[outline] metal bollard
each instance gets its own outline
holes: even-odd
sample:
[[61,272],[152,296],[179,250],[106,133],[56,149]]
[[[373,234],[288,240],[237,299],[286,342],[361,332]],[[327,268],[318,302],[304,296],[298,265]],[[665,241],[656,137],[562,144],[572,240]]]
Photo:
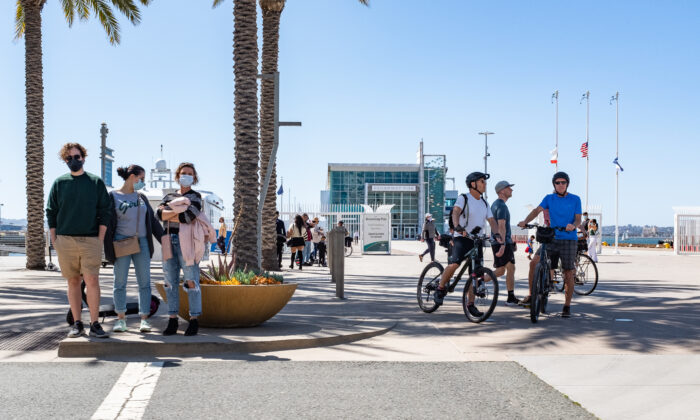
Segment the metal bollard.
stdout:
[[344,300],[344,250],[345,230],[335,227],[329,234],[329,263],[331,275],[331,282],[336,283],[336,297]]

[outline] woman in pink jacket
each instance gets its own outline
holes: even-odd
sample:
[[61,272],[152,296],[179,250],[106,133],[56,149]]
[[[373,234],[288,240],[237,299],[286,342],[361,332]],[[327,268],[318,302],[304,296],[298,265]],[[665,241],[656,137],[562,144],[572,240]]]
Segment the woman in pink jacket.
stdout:
[[[194,243],[180,243],[183,239],[192,237],[180,235],[180,231],[184,226],[195,224],[202,209],[202,199],[200,194],[190,187],[198,182],[197,173],[193,164],[186,162],[180,164],[175,173],[175,180],[179,183],[180,187],[176,192],[168,194],[164,197],[157,211],[158,218],[163,221],[163,228],[169,236],[172,249],[172,257],[163,262],[163,267],[167,293],[169,320],[167,327],[163,332],[164,336],[177,334],[178,326],[180,271],[184,272],[184,280],[183,287],[188,296],[190,321],[184,335],[189,336],[197,335],[198,329],[198,318],[201,314],[202,309],[199,279],[199,260],[183,257],[183,251],[187,252],[196,248]],[[192,239],[184,239],[188,242]]]

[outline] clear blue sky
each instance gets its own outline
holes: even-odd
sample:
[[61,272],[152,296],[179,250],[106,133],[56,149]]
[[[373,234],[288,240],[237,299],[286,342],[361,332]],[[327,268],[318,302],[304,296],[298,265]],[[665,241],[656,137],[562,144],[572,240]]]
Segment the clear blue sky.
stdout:
[[[447,154],[448,176],[455,176],[462,190],[466,173],[483,168],[483,129],[497,133],[490,140],[489,170],[495,182],[504,178],[516,184],[510,204],[513,219],[521,220],[527,204],[536,204],[551,190],[549,152],[554,146],[554,106],[549,99],[554,90],[560,90],[560,167],[572,175],[571,191],[585,197],[585,163],[578,150],[585,136],[585,104],[578,104],[582,93],[590,89],[590,204],[603,205],[605,226],[614,223],[615,110],[608,98],[620,91],[620,161],[625,170],[620,180],[620,223],[672,225],[673,205],[699,205],[698,141],[700,41],[700,3],[692,1],[482,2],[463,0],[374,0],[368,9],[351,0],[288,0],[282,19],[280,43],[281,120],[303,121],[302,128],[282,128],[277,172],[297,202],[317,203],[326,181],[327,162],[414,163],[419,140],[424,139],[426,153]],[[67,27],[58,0],[48,0],[43,13],[45,108],[46,190],[67,167],[55,157],[60,145],[71,139],[88,147],[87,170],[99,174],[99,127],[104,120],[110,128],[109,144],[116,149],[116,164],[138,163],[150,169],[162,143],[172,164],[188,159],[198,164],[202,188],[216,191],[230,206],[233,198],[233,141],[232,2],[211,10],[210,1],[158,0],[143,11],[143,23],[135,28],[122,20],[122,44],[112,48],[96,20]],[[14,0],[0,4],[0,136],[6,157],[0,183],[2,218],[25,218],[25,181],[24,42],[13,40]]]

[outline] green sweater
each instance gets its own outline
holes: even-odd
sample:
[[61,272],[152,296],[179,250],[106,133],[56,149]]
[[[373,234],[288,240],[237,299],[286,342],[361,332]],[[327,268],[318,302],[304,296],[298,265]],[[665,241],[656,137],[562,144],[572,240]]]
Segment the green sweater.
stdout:
[[108,226],[111,216],[111,201],[102,179],[92,174],[85,172],[79,176],[73,176],[69,173],[61,176],[55,180],[49,194],[46,212],[49,228],[56,228],[56,235],[81,236],[98,236],[100,225]]

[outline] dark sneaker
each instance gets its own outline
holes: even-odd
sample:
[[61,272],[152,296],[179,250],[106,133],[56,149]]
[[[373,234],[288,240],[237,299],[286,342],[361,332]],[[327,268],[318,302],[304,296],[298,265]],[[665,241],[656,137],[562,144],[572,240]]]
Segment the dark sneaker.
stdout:
[[420,262],[424,261],[423,260],[423,255],[418,254],[420,255],[418,255]]
[[484,315],[484,314],[477,309],[475,305],[471,304],[466,307],[471,315],[478,318]]
[[82,321],[76,321],[71,327],[67,336],[69,338],[76,338],[81,336],[84,335],[85,331]]
[[187,328],[184,334],[186,336],[192,336],[197,335],[198,331],[198,319],[191,319]]
[[98,321],[94,322],[90,324],[90,329],[89,334],[91,337],[102,338],[108,338],[109,334],[105,332]]
[[507,306],[513,306],[520,305],[521,303],[520,299],[519,301],[515,296],[509,296],[506,301],[505,304]]
[[434,300],[438,305],[442,305],[445,297],[447,293],[446,289],[441,289],[439,288],[435,290],[434,295]]
[[529,308],[531,304],[531,297],[529,296],[527,296],[519,302],[520,305],[526,308]]
[[569,318],[571,317],[570,306],[563,306],[563,309],[561,315],[562,318]]
[[174,335],[177,333],[178,327],[178,319],[176,318],[169,318],[168,324],[166,328],[163,332],[163,335],[166,336]]

